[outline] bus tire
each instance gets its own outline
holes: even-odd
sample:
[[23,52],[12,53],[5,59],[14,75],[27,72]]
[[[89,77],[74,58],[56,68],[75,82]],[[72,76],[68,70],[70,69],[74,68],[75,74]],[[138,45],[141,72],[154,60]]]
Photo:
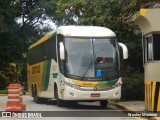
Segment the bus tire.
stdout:
[[56,85],[55,90],[55,94],[54,92],[55,95],[56,103],[58,107],[62,107],[63,105],[63,101],[59,99],[58,94],[58,89]]
[[107,108],[108,102],[108,100],[101,100],[100,103],[100,107],[103,109]]
[[37,95],[37,90],[38,89],[34,88],[33,93],[34,96],[33,97],[34,102],[39,103],[40,101],[40,99]]
[[31,92],[33,98],[34,96],[34,90],[32,85]]

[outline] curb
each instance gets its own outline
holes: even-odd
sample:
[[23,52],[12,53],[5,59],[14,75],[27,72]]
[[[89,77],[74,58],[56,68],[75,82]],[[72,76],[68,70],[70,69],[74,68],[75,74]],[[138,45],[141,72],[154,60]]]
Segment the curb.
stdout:
[[[131,112],[135,112],[136,114],[137,110],[136,110],[124,105],[117,102],[108,101],[111,103],[111,104],[122,108],[126,110]],[[153,117],[149,118],[145,117],[136,117],[136,120],[160,120],[160,117]]]
[[131,108],[117,102],[115,102],[109,101],[110,103],[114,105],[122,108],[128,111],[136,112],[138,110],[132,109]]
[[[0,94],[0,96],[8,96],[8,94]],[[26,94],[22,94],[25,95],[29,95],[27,92]]]
[[0,94],[0,96],[8,96],[8,94]]

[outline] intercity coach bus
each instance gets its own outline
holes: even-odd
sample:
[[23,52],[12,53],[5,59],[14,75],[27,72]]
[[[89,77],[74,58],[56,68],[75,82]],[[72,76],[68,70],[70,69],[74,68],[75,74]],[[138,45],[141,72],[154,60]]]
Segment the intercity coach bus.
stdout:
[[28,54],[27,73],[28,85],[28,89],[29,93],[33,98],[35,102],[38,102],[45,99],[56,99],[57,106],[63,106],[63,103],[69,101],[76,101],[74,102],[83,101],[100,101],[100,107],[104,108],[108,106],[107,105],[109,99],[120,99],[121,95],[121,85],[122,83],[120,75],[120,69],[119,46],[121,46],[123,51],[123,58],[127,60],[128,54],[127,47],[123,44],[117,42],[116,36],[114,32],[107,28],[95,26],[61,26],[46,35],[38,41],[29,47]]

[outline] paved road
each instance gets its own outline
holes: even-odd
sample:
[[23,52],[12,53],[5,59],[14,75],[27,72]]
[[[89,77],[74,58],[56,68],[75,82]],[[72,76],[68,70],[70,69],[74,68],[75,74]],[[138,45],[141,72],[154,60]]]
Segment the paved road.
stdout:
[[[99,102],[91,102],[93,103],[85,102],[80,102],[77,104],[68,103],[63,107],[58,107],[56,106],[56,102],[53,100],[46,103],[44,103],[38,104],[33,102],[33,98],[27,95],[23,96],[23,103],[26,104],[26,111],[30,112],[30,111],[38,113],[42,113],[42,116],[54,116],[51,118],[52,117],[38,118],[23,118],[23,120],[29,120],[27,119],[37,120],[42,119],[51,120],[49,119],[56,120],[95,120],[132,120],[136,119],[132,117],[133,118],[126,117],[128,113],[121,110],[122,109],[117,108],[110,104],[109,104],[107,109],[101,109],[99,105]],[[5,111],[7,99],[7,96],[0,96],[0,111]],[[0,118],[0,120],[8,120],[5,118]],[[14,120],[16,120],[15,117]],[[17,119],[19,120],[19,118]],[[11,120],[10,118],[9,120]]]

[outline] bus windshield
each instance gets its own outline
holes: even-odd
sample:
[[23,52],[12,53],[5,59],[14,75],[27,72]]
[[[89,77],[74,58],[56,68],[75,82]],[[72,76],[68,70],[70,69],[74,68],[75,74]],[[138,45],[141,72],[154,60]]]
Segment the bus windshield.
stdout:
[[115,38],[65,38],[66,58],[65,62],[66,68],[66,74],[75,76],[80,77],[91,78],[95,78],[110,77],[107,75],[109,75],[107,70],[110,70],[112,73],[109,74],[112,75],[113,71],[114,70],[118,71],[119,70],[118,57],[118,51],[117,44]]

